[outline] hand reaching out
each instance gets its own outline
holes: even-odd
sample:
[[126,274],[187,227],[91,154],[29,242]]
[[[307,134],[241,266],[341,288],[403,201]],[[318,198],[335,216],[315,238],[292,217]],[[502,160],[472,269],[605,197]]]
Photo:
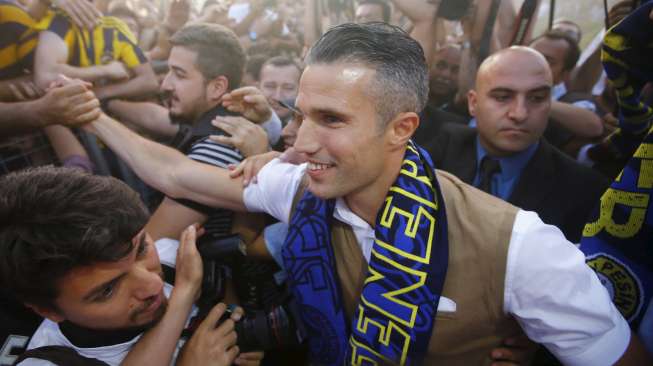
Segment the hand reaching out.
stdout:
[[77,26],[91,30],[99,24],[100,18],[103,14],[97,9],[93,2],[86,0],[52,0],[52,3],[58,8],[62,10],[71,17],[73,21]]
[[271,117],[272,110],[267,99],[260,90],[254,87],[242,87],[224,95],[222,99],[223,106],[232,112],[238,113],[242,115],[247,119],[257,124],[260,124],[269,120]]
[[244,157],[248,157],[268,151],[268,136],[266,132],[261,126],[257,125],[242,117],[228,116],[224,117],[218,117],[211,123],[231,136],[221,135],[210,136],[210,139],[216,142],[238,148]]
[[177,361],[177,365],[190,366],[215,365],[224,366],[231,365],[240,351],[236,344],[237,336],[234,327],[234,320],[230,319],[226,320],[216,327],[216,325],[226,310],[225,304],[221,303],[213,307],[206,318],[204,319],[188,342],[185,345]]

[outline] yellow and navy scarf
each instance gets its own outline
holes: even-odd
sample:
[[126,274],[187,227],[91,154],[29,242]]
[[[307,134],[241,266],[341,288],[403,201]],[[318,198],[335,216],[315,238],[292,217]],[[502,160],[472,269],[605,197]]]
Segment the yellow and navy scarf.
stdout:
[[412,365],[421,363],[427,352],[448,264],[447,224],[444,203],[428,153],[411,143],[407,148],[400,173],[389,191],[376,220],[375,239],[368,267],[368,272],[358,306],[351,323],[347,323],[331,240],[331,225],[336,200],[323,200],[307,191],[300,200],[291,218],[289,230],[283,250],[284,265],[289,275],[289,283],[299,307],[307,333],[311,363],[323,365],[357,365],[370,363]]
[[609,292],[614,303],[635,330],[637,330],[653,297],[653,212],[652,208],[653,190],[653,130],[651,126],[653,110],[641,100],[641,92],[646,82],[653,80],[653,24],[649,17],[653,2],[644,5],[607,32],[604,42],[602,57],[604,67],[617,92],[619,109],[620,131],[610,137],[610,143],[623,154],[633,154],[621,173],[601,198],[599,207],[593,214],[585,228],[581,242],[581,249],[585,254],[589,265],[594,269]]

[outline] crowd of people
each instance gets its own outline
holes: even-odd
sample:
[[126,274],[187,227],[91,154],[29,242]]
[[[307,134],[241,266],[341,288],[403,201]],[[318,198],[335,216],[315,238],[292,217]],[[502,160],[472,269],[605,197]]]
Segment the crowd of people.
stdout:
[[[0,0],[0,323],[0,365],[397,365],[653,365],[653,233],[649,205],[653,184],[652,88],[653,2],[624,0],[606,9],[605,30],[582,50],[583,29],[572,19],[550,19],[548,30],[534,32],[542,0],[473,0],[206,0],[200,4],[187,0]],[[23,164],[5,164],[38,137],[48,145],[44,165],[26,158]]]

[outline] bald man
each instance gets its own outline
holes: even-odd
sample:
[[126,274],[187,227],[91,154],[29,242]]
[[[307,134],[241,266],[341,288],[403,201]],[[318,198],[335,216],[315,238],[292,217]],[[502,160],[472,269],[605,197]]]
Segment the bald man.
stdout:
[[447,44],[438,49],[434,55],[433,61],[429,69],[429,104],[439,108],[444,109],[453,102],[453,99],[458,89],[458,80],[460,68],[462,52],[460,46],[453,44]]
[[430,143],[440,132],[443,125],[452,123],[466,126],[469,122],[469,117],[458,114],[454,105],[454,100],[458,90],[458,79],[459,75],[462,51],[459,45],[453,44],[447,44],[438,49],[435,54],[429,69],[429,97],[427,105],[420,115],[421,123],[413,136],[413,140],[420,145],[425,145]]
[[526,210],[535,211],[545,223],[557,226],[571,242],[578,242],[588,215],[608,185],[607,180],[598,173],[575,162],[545,141],[542,136],[549,120],[551,104],[552,76],[546,61],[543,56],[529,48],[520,47],[507,49],[488,58],[479,69],[475,89],[469,92],[469,112],[478,120],[476,129],[460,126],[448,126],[443,129],[439,137],[427,146],[439,168],[452,173],[468,183]]

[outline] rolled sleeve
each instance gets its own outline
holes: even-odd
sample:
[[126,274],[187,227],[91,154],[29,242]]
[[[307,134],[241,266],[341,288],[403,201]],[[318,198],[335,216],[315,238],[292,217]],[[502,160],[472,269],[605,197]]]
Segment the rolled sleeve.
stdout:
[[244,203],[248,211],[255,212],[266,212],[280,221],[288,223],[291,209],[294,196],[304,175],[306,164],[296,165],[284,162],[278,159],[274,159],[263,167],[259,172],[257,176],[257,182],[250,184],[244,189],[243,198]]
[[558,228],[544,224],[534,212],[520,211],[516,217],[508,253],[504,300],[504,311],[514,316],[530,339],[542,344],[566,365],[612,365],[623,355],[630,341],[630,328],[611,301],[608,293],[590,267],[586,265],[584,255],[573,244],[566,240]]

